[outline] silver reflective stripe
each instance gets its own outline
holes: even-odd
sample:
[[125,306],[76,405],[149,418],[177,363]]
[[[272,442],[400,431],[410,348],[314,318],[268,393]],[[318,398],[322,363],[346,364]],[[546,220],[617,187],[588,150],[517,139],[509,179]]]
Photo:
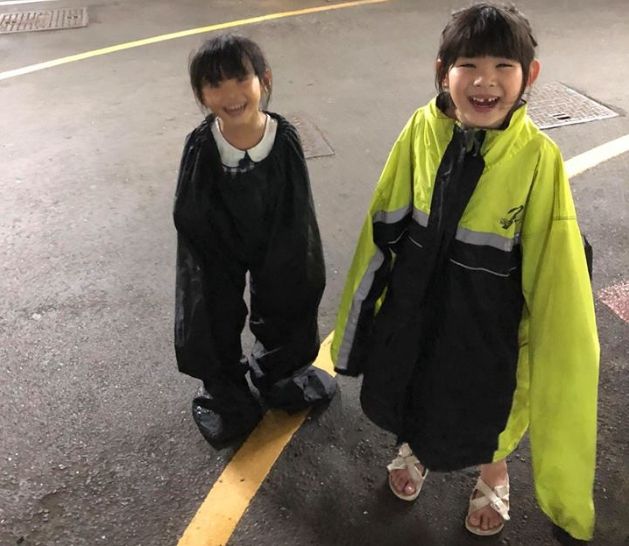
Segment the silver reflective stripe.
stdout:
[[473,267],[465,265],[451,258],[450,257],[450,262],[451,262],[463,268],[468,270],[481,271],[485,272],[501,277],[509,277],[511,272],[518,268],[514,267],[509,269],[507,273],[501,273],[490,270],[485,268],[479,267]]
[[[388,224],[393,224],[403,219],[410,211],[410,206],[391,211],[379,211],[374,214],[372,219],[373,223],[380,222]],[[426,213],[418,209],[414,208],[413,210],[412,217],[417,223],[425,227],[428,225],[429,214]]]
[[423,246],[422,244],[415,240],[409,235],[408,238],[412,243],[421,248],[423,248]]
[[408,207],[401,208],[394,211],[379,211],[374,214],[372,220],[373,223],[380,222],[388,224],[392,224],[398,222],[404,218],[408,213],[411,207],[407,206]]
[[380,268],[384,261],[384,255],[376,246],[376,252],[370,261],[363,277],[354,295],[344,331],[344,336],[338,353],[336,367],[338,369],[347,369],[349,356],[354,340],[362,305],[370,291],[376,271]]
[[455,237],[458,240],[469,244],[483,246],[490,246],[499,250],[510,252],[519,240],[519,233],[513,238],[505,237],[494,233],[478,232],[459,227],[457,230]]
[[[376,251],[369,263],[361,281],[354,295],[344,331],[344,336],[337,357],[336,368],[342,370],[348,367],[349,354],[353,345],[359,318],[362,306],[372,286],[376,271],[381,267],[384,261],[384,254],[376,247]],[[372,218],[373,223],[380,222],[388,224],[393,224],[400,221],[406,217],[411,209],[410,205],[393,211],[377,211]],[[428,225],[428,214],[413,208],[412,218],[424,227]],[[389,245],[397,242],[404,232],[394,241],[390,241]]]
[[424,227],[428,227],[429,214],[426,213],[416,208],[414,208],[413,213],[413,219],[419,224]]

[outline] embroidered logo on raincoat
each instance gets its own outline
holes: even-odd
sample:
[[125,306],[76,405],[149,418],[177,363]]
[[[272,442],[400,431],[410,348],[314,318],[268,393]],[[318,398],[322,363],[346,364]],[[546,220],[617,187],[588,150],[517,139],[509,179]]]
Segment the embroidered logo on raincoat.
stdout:
[[523,205],[510,209],[507,213],[507,216],[500,219],[500,223],[503,229],[507,229],[513,225],[521,220],[521,215],[524,209]]

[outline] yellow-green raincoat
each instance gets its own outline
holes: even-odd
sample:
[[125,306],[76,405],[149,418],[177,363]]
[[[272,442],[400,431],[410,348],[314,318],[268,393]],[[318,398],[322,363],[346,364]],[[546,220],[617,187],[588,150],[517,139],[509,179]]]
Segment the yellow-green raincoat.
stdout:
[[506,128],[499,130],[465,130],[441,112],[436,98],[412,116],[393,147],[378,184],[359,239],[342,298],[331,352],[338,373],[364,376],[361,398],[363,409],[375,423],[399,435],[429,468],[449,470],[502,459],[514,449],[529,428],[536,496],[541,507],[552,521],[578,539],[590,539],[595,524],[592,492],[595,461],[597,392],[599,349],[586,255],[562,158],[557,146],[528,119],[525,104],[514,112]]

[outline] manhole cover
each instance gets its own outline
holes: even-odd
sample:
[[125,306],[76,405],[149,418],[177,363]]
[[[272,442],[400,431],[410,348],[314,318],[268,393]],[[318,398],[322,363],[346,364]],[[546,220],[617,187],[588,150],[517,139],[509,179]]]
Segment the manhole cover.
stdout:
[[36,11],[31,11],[7,13],[0,14],[0,34],[37,31],[68,29],[88,26],[88,21],[87,8],[82,8],[66,8]]
[[597,102],[558,82],[552,82],[533,87],[530,98],[528,112],[533,121],[542,129],[582,123],[619,116],[617,113]]
[[334,151],[325,139],[316,125],[301,114],[287,115],[287,118],[297,129],[301,139],[304,152],[306,159],[334,155]]

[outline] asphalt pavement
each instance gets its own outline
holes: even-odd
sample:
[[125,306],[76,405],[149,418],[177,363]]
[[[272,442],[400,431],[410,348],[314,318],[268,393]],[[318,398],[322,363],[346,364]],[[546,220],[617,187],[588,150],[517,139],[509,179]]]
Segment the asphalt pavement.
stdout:
[[[0,13],[87,5],[90,24],[80,29],[0,35],[0,511],[0,546],[174,545],[233,453],[211,449],[194,428],[189,407],[197,382],[177,373],[172,345],[175,234],[170,215],[175,178],[184,137],[202,118],[186,79],[187,57],[207,33],[116,51],[2,80],[5,72],[33,64],[153,36],[272,13],[336,3],[323,1],[63,0],[45,3],[0,5]],[[433,65],[439,34],[451,10],[468,2],[394,0],[266,21],[235,29],[262,44],[275,74],[272,110],[306,119],[317,127],[335,154],[308,160],[326,256],[328,282],[320,312],[321,333],[332,331],[339,296],[371,193],[394,139],[413,111],[434,95]],[[385,467],[394,454],[394,439],[364,418],[358,403],[359,380],[339,378],[340,392],[327,409],[312,414],[293,438],[259,490],[230,540],[229,546],[391,546],[398,545],[457,546],[480,543],[462,529],[467,500],[475,480],[474,470],[431,475],[417,502],[410,506],[394,498],[387,489]],[[628,283],[628,202],[629,154],[622,154],[571,180],[581,225],[594,247],[596,308],[602,349],[599,418],[599,454],[595,494],[598,512],[595,545],[618,546],[629,543],[627,374],[629,338],[626,321],[599,298],[601,291]],[[538,38],[543,66],[540,83],[559,81],[618,111],[619,117],[549,130],[567,159],[628,133],[629,23],[626,0],[523,0],[517,4],[529,15]],[[527,441],[510,458],[512,517],[501,536],[483,541],[489,545],[559,545],[533,497]]]

